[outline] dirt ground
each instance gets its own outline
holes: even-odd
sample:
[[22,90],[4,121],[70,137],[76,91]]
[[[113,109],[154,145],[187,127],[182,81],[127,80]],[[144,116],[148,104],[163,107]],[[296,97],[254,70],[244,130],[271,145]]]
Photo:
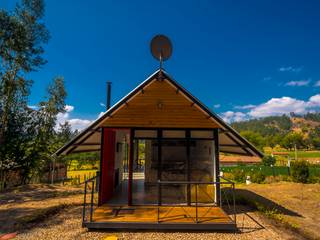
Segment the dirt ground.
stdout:
[[77,206],[81,205],[83,200],[82,189],[74,187],[67,187],[56,185],[52,185],[32,184],[14,188],[8,191],[0,193],[0,233],[10,232],[22,229],[26,225],[30,226],[30,223],[45,219],[47,215],[51,215],[59,211],[64,208],[72,206]]
[[280,183],[242,185],[240,187],[239,193],[254,199],[261,201],[282,213],[283,220],[312,238],[316,239],[320,239],[320,184],[303,184],[288,182],[278,182]]
[[302,239],[285,230],[275,227],[260,214],[253,212],[248,208],[243,206],[238,206],[237,224],[240,230],[236,233],[210,232],[168,232],[152,231],[120,232],[88,232],[87,229],[81,227],[81,211],[82,195],[79,188],[44,185],[28,185],[5,193],[1,193],[0,198],[0,236],[5,233],[17,231],[16,239],[104,239],[108,236],[116,236],[120,239],[176,239],[224,239],[222,240],[234,239]]

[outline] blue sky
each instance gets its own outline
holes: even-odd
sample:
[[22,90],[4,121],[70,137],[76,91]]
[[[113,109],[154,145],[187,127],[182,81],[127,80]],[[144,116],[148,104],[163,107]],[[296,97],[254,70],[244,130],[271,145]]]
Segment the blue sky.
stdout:
[[[99,103],[105,103],[106,95],[106,80],[112,81],[112,100],[113,104],[158,68],[158,63],[152,58],[149,48],[150,39],[159,32],[168,36],[173,42],[173,56],[163,65],[169,74],[208,106],[228,121],[232,121],[285,113],[292,111],[299,113],[318,110],[320,105],[320,27],[319,1],[198,1],[149,1],[47,0],[45,22],[52,36],[46,48],[45,58],[49,61],[42,69],[29,75],[35,81],[29,101],[31,106],[37,104],[45,94],[45,88],[54,76],[63,75],[66,80],[68,112],[58,118],[62,121],[68,119],[77,127],[81,128],[100,114],[105,109]],[[1,0],[0,8],[12,9],[14,0]]]

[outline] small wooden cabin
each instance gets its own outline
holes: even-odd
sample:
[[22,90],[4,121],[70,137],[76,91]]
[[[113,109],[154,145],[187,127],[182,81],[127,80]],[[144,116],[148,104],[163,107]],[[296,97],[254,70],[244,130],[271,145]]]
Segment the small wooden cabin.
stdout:
[[[84,210],[84,226],[97,229],[102,228],[163,229],[188,229],[218,230],[235,229],[236,223],[229,210],[224,208],[224,204],[233,205],[232,195],[223,193],[223,191],[232,191],[234,184],[227,180],[220,179],[219,173],[219,152],[224,153],[262,157],[262,153],[241,136],[218,116],[206,107],[164,71],[160,69],[154,73],[108,110],[103,115],[57,152],[57,155],[66,155],[72,153],[95,151],[100,151],[101,155],[100,173],[97,181],[91,180],[92,184],[90,189],[86,187],[89,198],[85,197]],[[95,206],[94,184],[98,184],[97,198],[98,202]],[[224,199],[224,195],[229,195],[230,199]],[[86,211],[89,202],[90,212]]]

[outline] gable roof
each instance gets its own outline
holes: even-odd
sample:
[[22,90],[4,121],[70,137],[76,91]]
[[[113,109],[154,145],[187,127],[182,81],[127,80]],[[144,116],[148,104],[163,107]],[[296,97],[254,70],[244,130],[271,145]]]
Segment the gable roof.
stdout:
[[225,122],[217,115],[208,108],[171,77],[168,73],[161,69],[159,69],[151,75],[114,105],[101,116],[75,137],[56,152],[55,155],[66,155],[72,153],[94,151],[100,151],[101,132],[100,127],[105,126],[104,121],[112,116],[117,111],[135,97],[141,90],[152,82],[160,77],[175,87],[201,111],[208,116],[206,117],[214,122],[216,126],[220,129],[219,134],[219,143],[221,152],[251,156],[263,157],[263,154],[244,138],[235,130],[231,126]]

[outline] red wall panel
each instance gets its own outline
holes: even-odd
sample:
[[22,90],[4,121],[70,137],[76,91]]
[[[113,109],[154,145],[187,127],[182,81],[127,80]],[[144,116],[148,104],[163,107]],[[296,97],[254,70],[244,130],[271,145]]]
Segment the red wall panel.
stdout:
[[115,161],[116,137],[116,133],[114,129],[104,128],[103,131],[102,147],[101,166],[100,193],[99,191],[99,204],[103,204],[111,198],[113,194],[114,186],[114,173]]

